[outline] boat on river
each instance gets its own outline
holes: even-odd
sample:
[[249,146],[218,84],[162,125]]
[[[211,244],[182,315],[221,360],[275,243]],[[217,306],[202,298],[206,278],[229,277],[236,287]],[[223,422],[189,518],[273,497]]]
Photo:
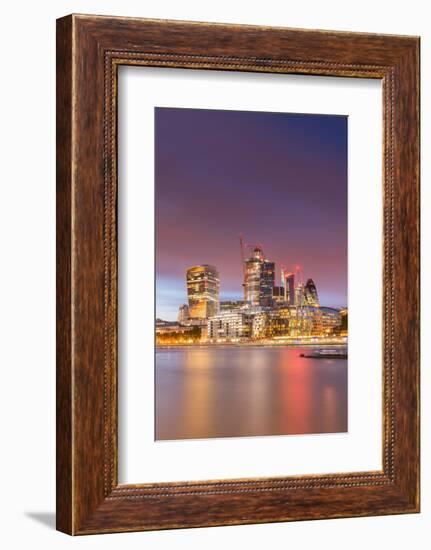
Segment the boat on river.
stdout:
[[318,350],[312,351],[305,353],[300,353],[300,357],[304,358],[325,359],[347,359],[348,355],[347,354],[347,350],[327,349],[322,349]]

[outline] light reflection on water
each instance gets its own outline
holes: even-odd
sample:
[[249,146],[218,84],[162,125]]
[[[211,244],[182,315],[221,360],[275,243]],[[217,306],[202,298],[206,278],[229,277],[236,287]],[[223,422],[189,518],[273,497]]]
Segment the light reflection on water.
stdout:
[[298,355],[308,350],[303,348],[226,346],[222,347],[202,347],[164,348],[158,349],[156,355],[156,440],[227,437],[347,432],[347,359],[317,359],[303,358]]

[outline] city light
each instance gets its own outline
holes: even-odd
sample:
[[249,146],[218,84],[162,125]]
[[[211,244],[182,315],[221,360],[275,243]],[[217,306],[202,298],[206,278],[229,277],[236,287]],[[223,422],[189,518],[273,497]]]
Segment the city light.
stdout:
[[[343,344],[347,343],[347,308],[338,309],[320,305],[316,283],[310,278],[303,284],[301,266],[297,265],[292,272],[281,266],[281,286],[275,286],[275,263],[266,258],[261,245],[244,245],[242,235],[240,237],[244,300],[220,302],[220,279],[218,269],[214,266],[204,264],[190,267],[187,271],[186,276],[188,303],[179,305],[178,322],[169,322],[156,319],[156,341],[157,345],[236,344],[263,344],[267,345],[316,343]],[[253,248],[250,256],[245,258],[244,247]]]

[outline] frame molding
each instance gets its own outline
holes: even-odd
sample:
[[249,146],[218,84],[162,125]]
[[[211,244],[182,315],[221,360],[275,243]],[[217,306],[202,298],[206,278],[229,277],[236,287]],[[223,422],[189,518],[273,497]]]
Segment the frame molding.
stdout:
[[[57,529],[73,535],[106,532],[419,512],[419,38],[409,37],[168,21],[73,15],[57,20],[57,462]],[[383,471],[339,474],[119,486],[117,474],[117,198],[117,66],[131,65],[317,75],[383,79],[384,151],[383,191],[384,195],[383,338]]]

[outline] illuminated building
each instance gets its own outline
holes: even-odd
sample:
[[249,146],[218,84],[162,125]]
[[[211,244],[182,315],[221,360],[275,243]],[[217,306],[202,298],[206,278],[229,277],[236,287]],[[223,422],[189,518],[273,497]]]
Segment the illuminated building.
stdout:
[[156,345],[171,345],[184,344],[197,343],[201,341],[202,333],[201,328],[196,326],[182,325],[175,322],[160,322],[156,324]]
[[313,341],[336,336],[347,337],[347,307],[342,310],[320,306],[316,285],[310,277],[304,284],[298,267],[296,274],[281,268],[281,286],[274,286],[275,264],[267,260],[260,245],[254,246],[251,256],[244,261],[244,247],[241,239],[244,300],[233,300],[219,301],[220,284],[218,271],[214,266],[200,265],[189,268],[186,276],[187,282],[188,304],[180,305],[177,324],[157,319],[156,324],[156,334],[160,345],[204,341],[215,343],[220,342],[238,342],[248,340],[273,340],[277,343],[304,338]]
[[274,324],[275,329],[268,333],[268,337],[279,337],[285,335],[292,337],[301,336],[309,336],[313,334],[318,334],[320,327],[318,310],[314,308],[302,306],[290,306],[279,310],[278,315],[281,319],[288,318],[288,330],[283,334],[281,330],[284,322],[276,321]]
[[167,322],[163,325],[156,325],[156,335],[175,334],[179,333],[183,334],[191,331],[194,327],[183,326],[176,322]]
[[340,311],[341,320],[340,331],[345,334],[347,334],[348,328],[348,312],[347,308],[342,308]]
[[317,289],[313,280],[312,279],[308,279],[306,283],[303,291],[304,293],[304,304],[307,305],[319,307],[319,301],[318,296]]
[[279,287],[275,286],[273,290],[273,298],[275,303],[288,305],[292,306],[295,305],[295,296],[294,277],[294,273],[289,272],[283,269],[282,268],[281,275],[281,286]]
[[290,336],[290,308],[286,307],[275,310],[271,310],[258,313],[253,317],[252,334],[253,339],[271,338],[277,336]]
[[267,319],[267,315],[264,311],[253,316],[252,325],[252,330],[251,335],[254,340],[265,338],[266,334]]
[[245,293],[245,300],[254,306],[259,305],[264,306],[268,306],[272,305],[273,297],[273,292],[275,273],[275,264],[265,259],[262,248],[258,246],[256,246],[251,257],[245,261],[244,285]]
[[273,301],[273,293],[275,274],[275,266],[274,262],[270,262],[265,260],[262,265],[261,277],[260,300],[260,305],[266,307],[272,305]]
[[263,261],[263,253],[260,248],[256,247],[252,257],[245,261],[245,278],[244,282],[245,292],[245,298],[251,305],[259,305],[260,301],[260,290],[261,268]]
[[243,300],[231,300],[227,301],[222,301],[219,306],[220,312],[222,311],[234,309],[240,309],[245,307],[247,303]]
[[210,341],[226,341],[237,340],[251,337],[253,318],[253,314],[237,309],[225,310],[207,320],[207,339]]
[[187,304],[184,304],[179,307],[178,318],[178,323],[182,325],[184,325],[188,324],[189,318],[190,320],[189,308]]
[[206,265],[193,266],[187,270],[187,287],[189,311],[190,318],[195,319],[205,319],[218,313],[219,306],[219,288],[220,284],[218,271],[214,266]]
[[268,317],[268,321],[266,331],[266,337],[270,338],[284,336],[290,334],[291,316],[290,308],[283,308],[277,311],[272,311]]
[[295,288],[295,292],[294,303],[295,306],[303,306],[305,302],[304,297],[304,287],[303,283],[299,282],[298,282]]
[[326,307],[320,307],[322,328],[321,332],[329,334],[334,332],[335,329],[340,328],[342,320],[342,316],[339,310],[334,308]]
[[285,288],[282,286],[274,286],[273,291],[273,299],[274,303],[284,303],[285,301]]
[[253,314],[252,334],[252,338],[257,340],[262,339],[280,339],[282,338],[322,336],[333,334],[341,327],[341,315],[339,310],[327,307],[309,306],[286,306],[275,308],[269,308]]
[[284,288],[284,300],[287,304],[292,306],[295,305],[295,296],[294,277],[294,273],[285,271],[283,269],[282,274],[282,284]]

